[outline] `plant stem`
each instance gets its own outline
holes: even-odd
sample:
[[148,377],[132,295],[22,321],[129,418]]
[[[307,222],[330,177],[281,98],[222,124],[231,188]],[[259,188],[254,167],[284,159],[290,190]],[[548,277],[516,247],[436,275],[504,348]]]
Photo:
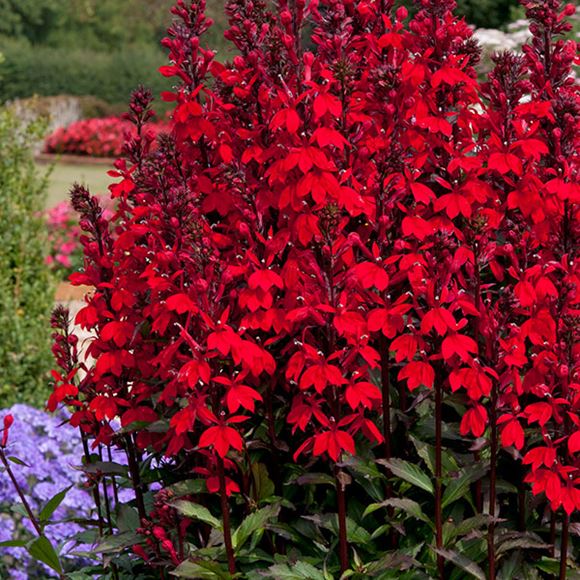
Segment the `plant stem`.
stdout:
[[[102,512],[102,508],[100,498],[100,494],[98,484],[93,485],[93,498],[95,505],[97,513],[97,518],[98,524],[99,536],[102,536],[104,531],[104,524]],[[85,433],[80,429],[81,438],[82,442],[85,459],[87,465],[90,465],[92,462],[87,438]]]
[[561,543],[560,550],[560,563],[559,580],[566,580],[567,576],[567,556],[568,552],[569,530],[569,516],[565,511],[564,513],[562,523]]
[[[4,466],[9,477],[20,498],[30,520],[35,530],[39,537],[43,537],[44,536],[42,528],[39,522],[33,512],[14,474],[6,457],[4,449],[0,447],[0,460]],[[58,572],[60,578],[64,580],[65,576],[62,572]],[[60,565],[60,557],[57,557]]]
[[349,566],[348,549],[346,516],[346,501],[345,486],[342,475],[342,471],[335,464],[335,481],[337,493],[338,520],[339,534],[339,555],[341,571],[341,574],[348,570]]
[[[442,509],[442,381],[437,376],[435,386],[435,522],[436,546],[439,551],[443,548]],[[437,553],[437,566],[439,579],[444,580],[444,557],[439,553]]]
[[8,461],[6,457],[3,449],[0,449],[0,459],[5,468],[8,475],[11,480],[13,485],[19,496],[31,522],[36,531],[39,536],[43,535],[42,529],[36,517],[32,511],[28,502],[20,486],[17,481]]
[[489,498],[489,508],[490,522],[488,528],[488,535],[487,539],[488,549],[489,580],[494,580],[496,575],[495,566],[495,524],[496,492],[497,466],[498,444],[497,415],[496,411],[497,407],[498,396],[497,385],[494,380],[492,385],[490,405],[490,475]]
[[223,459],[218,456],[217,461],[218,472],[220,491],[220,497],[223,525],[224,542],[228,561],[229,574],[236,574],[236,567],[231,534],[231,528],[228,502],[226,490],[226,485]]
[[129,434],[125,436],[127,449],[126,450],[128,459],[129,469],[135,493],[137,508],[140,519],[142,520],[146,519],[147,515],[144,503],[142,486],[139,471],[139,466],[137,462],[133,442]]
[[[119,506],[118,490],[115,475],[111,475],[111,480],[113,493],[113,497],[115,502],[115,506]],[[107,446],[108,457],[108,461],[112,463],[113,461],[112,455],[111,448],[110,446]]]
[[521,484],[518,488],[518,531],[522,532],[526,531],[526,490]]
[[392,456],[391,437],[391,425],[390,412],[391,408],[390,395],[389,364],[389,354],[387,342],[385,336],[381,334],[380,339],[381,374],[382,402],[383,424],[384,448],[384,453],[385,459],[390,460]]
[[552,558],[555,556],[556,531],[556,515],[554,511],[550,508],[550,532],[549,541],[551,545],[550,550],[550,554]]
[[[105,505],[105,513],[110,534],[113,534],[113,526],[110,506],[109,495],[107,487],[107,478],[103,475],[102,483],[104,503]],[[99,455],[102,462],[103,460],[102,447],[99,445]]]

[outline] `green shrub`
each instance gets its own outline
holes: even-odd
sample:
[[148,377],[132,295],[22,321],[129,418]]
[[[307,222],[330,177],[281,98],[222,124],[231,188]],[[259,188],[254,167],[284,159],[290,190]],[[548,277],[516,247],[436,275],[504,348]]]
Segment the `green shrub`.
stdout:
[[35,47],[22,42],[5,42],[0,44],[0,51],[5,59],[0,65],[0,101],[29,97],[33,95],[52,96],[64,94],[76,96],[92,95],[109,103],[127,103],[132,90],[140,84],[145,84],[157,95],[170,86],[169,82],[157,72],[158,67],[165,63],[165,56],[161,50],[153,46],[132,46],[109,53],[89,50],[75,49]]
[[[512,10],[519,5],[518,0],[456,0],[457,4],[456,12],[458,16],[464,17],[467,23],[478,28],[503,28],[513,19]],[[416,9],[416,3],[412,0],[399,0],[396,2],[405,5],[413,14]]]
[[45,403],[51,364],[49,319],[54,297],[53,282],[45,261],[47,246],[47,233],[43,216],[46,180],[37,176],[32,155],[32,145],[41,137],[42,127],[37,123],[24,125],[7,110],[0,110],[0,406],[5,407],[17,401],[41,405]]

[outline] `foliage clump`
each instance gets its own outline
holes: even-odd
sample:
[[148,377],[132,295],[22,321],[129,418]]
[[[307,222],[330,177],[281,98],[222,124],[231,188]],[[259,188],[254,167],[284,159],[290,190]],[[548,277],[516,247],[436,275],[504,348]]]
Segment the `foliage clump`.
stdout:
[[54,298],[53,283],[49,269],[45,262],[48,250],[46,226],[43,215],[45,207],[45,180],[37,175],[33,159],[33,148],[42,137],[44,130],[42,123],[22,124],[8,110],[0,110],[0,375],[0,400],[5,407],[17,401],[42,405],[49,390],[49,371],[51,367],[49,320]]

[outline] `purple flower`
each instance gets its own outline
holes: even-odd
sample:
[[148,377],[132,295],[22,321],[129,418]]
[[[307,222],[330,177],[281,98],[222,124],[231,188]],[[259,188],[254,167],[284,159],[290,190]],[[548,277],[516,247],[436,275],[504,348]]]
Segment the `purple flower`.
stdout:
[[[66,566],[75,569],[74,556],[66,555],[77,549],[90,551],[90,546],[80,546],[72,538],[84,529],[77,524],[66,521],[72,518],[94,518],[94,505],[92,494],[80,486],[85,476],[79,469],[75,469],[81,462],[83,454],[82,443],[78,431],[65,423],[63,413],[54,415],[25,405],[18,404],[0,412],[0,424],[6,414],[11,414],[15,417],[6,451],[7,457],[14,457],[26,463],[22,465],[14,463],[11,467],[33,510],[38,513],[47,502],[59,492],[70,487],[63,501],[51,518],[52,524],[45,527],[45,534],[55,546],[61,547],[65,557],[74,559]],[[28,539],[36,535],[30,521],[11,510],[21,502],[6,472],[0,472],[0,541],[15,539]],[[0,548],[0,577],[14,579],[34,577],[32,568],[38,568],[23,548]],[[124,453],[116,452],[113,457],[116,462],[125,463]],[[43,567],[42,577],[53,577],[54,573]],[[123,500],[130,500],[132,495],[121,489]]]

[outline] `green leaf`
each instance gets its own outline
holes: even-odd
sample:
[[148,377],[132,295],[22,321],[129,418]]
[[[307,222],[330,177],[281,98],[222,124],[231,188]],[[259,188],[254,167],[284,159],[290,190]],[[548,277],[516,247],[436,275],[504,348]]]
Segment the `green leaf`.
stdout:
[[94,548],[94,552],[101,553],[116,553],[121,552],[126,548],[137,544],[142,541],[142,537],[135,533],[131,532],[125,532],[115,535],[105,536],[99,544]]
[[43,522],[47,522],[66,497],[66,495],[72,487],[71,485],[55,495],[50,499],[41,511],[39,515],[39,519]]
[[366,571],[369,577],[375,577],[382,572],[391,571],[400,571],[407,570],[415,566],[419,566],[419,563],[412,557],[399,551],[387,553],[378,560],[371,563],[367,566]]
[[508,532],[497,536],[496,544],[497,546],[496,552],[498,556],[514,549],[546,549],[551,548],[549,544],[543,542],[541,538],[535,534],[526,532]]
[[206,481],[207,480],[199,478],[201,479],[195,479],[183,480],[172,485],[167,489],[171,490],[176,497],[180,497],[193,494],[197,494],[207,492]]
[[[368,545],[371,540],[371,535],[365,528],[361,526],[349,517],[346,518],[347,530],[347,539],[349,543],[363,545]],[[337,531],[338,533],[338,526]]]
[[0,542],[0,547],[24,547],[27,545],[27,541],[21,540],[10,540],[6,541]]
[[117,510],[116,524],[120,532],[134,532],[140,525],[140,519],[137,510],[126,504],[121,504]]
[[449,520],[443,526],[443,537],[444,545],[448,545],[453,540],[460,537],[478,530],[482,530],[483,527],[488,526],[493,519],[489,514],[479,514],[461,521]]
[[10,507],[11,511],[20,515],[26,518],[29,518],[29,515],[25,508],[22,504],[18,503],[19,504],[14,504]]
[[435,472],[435,454],[433,446],[430,445],[411,436],[410,438],[418,454],[423,460],[432,474],[436,473]]
[[269,477],[269,474],[266,466],[262,463],[254,463],[251,465],[253,497],[259,502],[271,497],[275,491],[275,485]]
[[535,563],[535,567],[542,571],[553,575],[557,575],[559,571],[559,566],[560,564],[558,559],[546,557],[542,557],[539,561]]
[[[307,473],[298,477],[295,481],[298,485],[312,485],[327,484],[335,487],[335,482],[334,478],[327,474],[319,473]],[[287,485],[290,485],[290,481]]]
[[82,466],[82,471],[93,474],[98,473],[106,475],[126,475],[128,471],[128,467],[114,462],[109,462],[95,461],[95,462]]
[[222,525],[221,521],[212,515],[206,507],[184,500],[179,500],[171,504],[183,515],[203,522],[208,524],[215,529],[222,530]]
[[266,577],[274,580],[325,580],[325,577],[323,573],[312,565],[303,561],[299,561],[292,564],[291,566],[287,564],[278,564],[270,567],[269,570],[270,574]]
[[399,498],[392,498],[380,503],[370,504],[365,510],[363,514],[363,518],[380,508],[385,507],[392,507],[404,511],[415,518],[430,524],[431,522],[429,518],[424,513],[419,503],[418,503],[413,500],[405,498],[397,499]]
[[39,536],[28,545],[27,550],[31,557],[45,564],[50,568],[59,574],[62,573],[62,568],[59,557],[50,541],[44,536]]
[[197,560],[196,562],[190,561],[183,561],[176,569],[171,572],[172,575],[182,578],[206,580],[229,580],[233,577],[217,563],[203,560]]
[[[347,539],[350,543],[364,545],[368,544],[371,540],[371,536],[370,533],[351,518],[347,516],[346,520],[347,534]],[[319,514],[311,516],[303,516],[303,519],[313,522],[316,525],[333,532],[337,538],[339,534],[338,514],[334,513],[330,514]]]
[[522,552],[515,552],[510,555],[510,557],[504,561],[498,573],[497,578],[499,580],[510,580],[516,577],[516,575],[522,564]]
[[474,562],[468,558],[451,550],[440,549],[434,548],[435,552],[439,554],[478,580],[486,580],[485,572]]
[[422,471],[419,467],[409,462],[395,458],[390,460],[378,460],[378,462],[386,466],[394,476],[403,480],[432,494],[434,493],[434,489],[433,484],[429,476]]
[[280,510],[280,506],[273,504],[260,509],[247,516],[232,535],[232,542],[233,546],[236,551],[240,549],[252,534],[258,532],[262,533],[266,525],[269,521],[277,516]]
[[442,500],[442,507],[444,508],[454,502],[464,497],[469,491],[470,485],[482,478],[487,473],[487,467],[474,465],[472,466],[461,470],[456,478],[452,479],[445,489]]
[[390,524],[384,524],[373,530],[373,531],[371,535],[371,540],[373,540],[379,537],[385,533],[393,529],[393,526]]
[[6,458],[13,463],[21,466],[30,467],[30,465],[26,463],[22,460],[14,456],[10,456]]

